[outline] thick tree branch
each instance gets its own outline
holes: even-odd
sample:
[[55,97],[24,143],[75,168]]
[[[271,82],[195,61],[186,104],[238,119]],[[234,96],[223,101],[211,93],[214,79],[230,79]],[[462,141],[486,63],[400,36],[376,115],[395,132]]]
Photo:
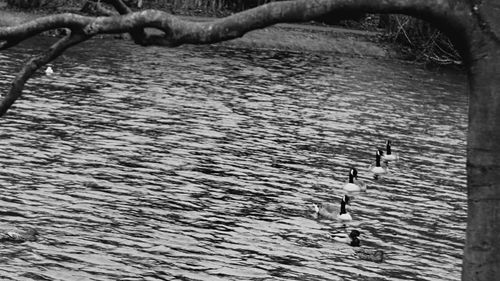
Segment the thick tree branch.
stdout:
[[44,65],[53,60],[63,53],[65,50],[90,38],[89,36],[84,34],[72,32],[54,44],[44,53],[34,57],[27,62],[15,78],[9,91],[3,98],[0,104],[0,116],[3,116],[15,101],[22,95],[22,91],[27,80],[32,76],[35,71]]
[[[282,22],[304,22],[320,17],[336,16],[340,13],[360,12],[383,13],[399,13],[419,17],[436,23],[446,32],[453,35],[454,42],[465,42],[471,19],[470,7],[459,0],[303,0],[274,2],[223,18],[207,22],[193,22],[180,19],[170,14],[156,10],[148,10],[133,12],[120,0],[107,0],[121,15],[102,17],[91,17],[72,14],[62,14],[43,17],[17,26],[0,28],[0,49],[4,49],[15,45],[27,38],[51,29],[68,28],[75,34],[59,43],[44,55],[32,59],[23,69],[14,82],[11,90],[2,103],[0,113],[1,117],[20,94],[23,85],[34,71],[39,67],[56,57],[67,48],[97,34],[130,33],[137,44],[146,45],[153,45],[176,46],[183,44],[208,44],[232,39],[243,36],[247,32]],[[164,31],[163,35],[150,35],[143,30],[148,27]],[[458,46],[459,50],[464,50],[468,47]]]
[[[174,46],[186,43],[197,44],[207,44],[237,38],[252,30],[264,27],[281,22],[302,22],[325,16],[339,11],[346,12],[353,11],[383,13],[401,13],[436,21],[439,20],[447,23],[448,28],[461,28],[461,20],[469,17],[468,10],[458,9],[450,5],[448,1],[438,0],[403,1],[397,0],[356,0],[300,0],[294,1],[275,2],[210,22],[194,22],[182,20],[165,12],[154,10],[148,10],[116,16],[104,17],[88,17],[71,14],[63,14],[45,17],[14,27],[0,28],[0,38],[5,40],[14,37],[27,37],[50,29],[66,27],[71,28],[85,28],[85,32],[89,34],[130,32],[140,28],[153,27],[163,30],[165,34],[165,39],[170,45]],[[124,8],[117,4],[120,12],[125,12]],[[110,1],[118,3],[122,1]]]
[[[136,44],[144,45],[148,45],[147,41],[148,36],[145,32],[143,28],[139,27],[131,30],[129,33]],[[107,2],[114,6],[118,13],[122,14],[128,14],[132,13],[132,10],[121,0],[107,0]]]
[[132,13],[132,11],[123,1],[119,0],[106,0],[104,1],[108,3],[111,5],[116,9],[118,13],[123,15],[124,14]]
[[17,40],[19,42],[33,36],[49,30],[61,28],[69,28],[73,30],[81,30],[89,24],[99,18],[90,17],[67,13],[65,14],[61,14],[38,18],[36,19],[19,25],[0,28],[0,40],[5,41]]

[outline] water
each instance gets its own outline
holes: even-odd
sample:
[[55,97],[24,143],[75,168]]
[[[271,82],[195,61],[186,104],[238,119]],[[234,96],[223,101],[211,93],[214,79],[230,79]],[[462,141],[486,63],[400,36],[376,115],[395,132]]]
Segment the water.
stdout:
[[[0,276],[6,280],[459,280],[465,233],[466,203],[465,153],[467,102],[464,75],[442,74],[398,61],[343,57],[332,54],[302,54],[274,51],[255,51],[222,47],[141,48],[122,41],[97,40],[71,50],[54,64],[55,76],[38,75],[30,81],[24,95],[6,117],[1,119],[0,149],[0,222],[3,226],[34,227],[40,231],[39,241],[4,245],[0,249]],[[337,222],[312,220],[307,207],[313,202],[336,202],[343,193],[341,189],[351,165],[358,167],[360,177],[368,183],[368,192],[356,197],[349,209],[355,221],[344,226]],[[359,228],[363,247],[384,250],[387,260],[378,263],[357,259],[350,247],[333,241],[330,233]],[[375,181],[367,171],[378,147],[383,147],[386,139],[393,139],[393,151],[400,153],[401,161],[390,166],[392,174]],[[34,53],[39,40],[1,54],[1,92],[6,91],[14,73],[28,54]]]

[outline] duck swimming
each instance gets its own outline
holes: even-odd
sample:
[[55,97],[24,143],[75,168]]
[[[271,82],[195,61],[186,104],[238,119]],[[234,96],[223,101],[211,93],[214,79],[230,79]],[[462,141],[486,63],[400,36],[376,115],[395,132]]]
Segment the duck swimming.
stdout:
[[360,232],[357,230],[352,230],[350,234],[348,235],[345,233],[334,234],[333,238],[335,241],[350,245],[350,246],[359,247],[360,245],[360,240],[357,238],[360,236]]
[[357,179],[357,171],[355,167],[350,168],[350,169],[348,182],[343,186],[343,189],[348,192],[355,192],[366,191],[367,187],[365,183],[362,181]]
[[399,159],[399,157],[397,153],[392,153],[391,146],[391,140],[387,140],[386,143],[386,151],[385,155],[382,156],[382,159],[384,162],[395,161]]
[[382,167],[380,161],[381,163],[381,156],[383,153],[383,151],[379,150],[377,150],[376,152],[376,156],[375,167],[372,163],[369,168],[370,172],[372,172],[373,173],[375,178],[378,178],[379,175],[382,175],[388,173],[388,171],[389,171],[387,166]]
[[349,204],[350,196],[344,195],[341,200],[340,205],[340,209],[339,206],[331,203],[325,203],[319,205],[313,204],[314,211],[315,211],[313,215],[318,218],[335,219],[341,221],[351,221],[352,219],[351,215],[346,211],[346,204]]
[[46,76],[47,75],[51,75],[55,73],[54,72],[51,66],[48,66],[45,71]]

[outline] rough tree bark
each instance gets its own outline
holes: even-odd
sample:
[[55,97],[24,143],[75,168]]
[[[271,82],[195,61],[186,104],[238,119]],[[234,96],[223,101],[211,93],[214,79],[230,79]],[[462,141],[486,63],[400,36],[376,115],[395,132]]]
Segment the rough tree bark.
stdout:
[[[16,77],[9,92],[4,96],[0,104],[0,116],[4,115],[16,99],[20,97],[25,83],[36,70],[61,54],[68,48],[101,33],[118,33],[129,32],[136,43],[146,46],[150,45],[175,46],[183,44],[206,44],[241,37],[247,32],[280,22],[300,22],[322,17],[331,17],[362,12],[373,13],[398,13],[417,17],[431,22],[448,35],[462,55],[468,67],[470,85],[468,142],[467,153],[468,215],[462,277],[463,281],[500,281],[500,207],[500,19],[500,3],[492,1],[460,0],[303,0],[276,2],[257,7],[228,17],[201,23],[181,20],[167,13],[154,10],[147,10],[133,13],[121,0],[106,0],[122,15],[105,17],[88,17],[71,14],[55,15],[34,20],[17,26],[0,28],[0,50],[12,47],[27,38],[50,29],[67,28],[71,30],[71,34],[62,39],[45,52],[30,60]],[[165,32],[162,36],[146,34],[144,27],[156,28]]]
[[469,120],[467,144],[468,148],[467,153],[468,216],[462,280],[500,280],[500,225],[500,7],[499,2],[485,1],[485,3],[472,7],[472,13],[475,23],[470,27],[468,44],[470,57],[469,70]]

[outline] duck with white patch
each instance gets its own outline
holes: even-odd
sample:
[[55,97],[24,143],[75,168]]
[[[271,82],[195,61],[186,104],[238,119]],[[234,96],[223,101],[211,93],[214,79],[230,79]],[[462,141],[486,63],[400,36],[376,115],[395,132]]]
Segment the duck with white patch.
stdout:
[[373,164],[369,166],[369,171],[373,173],[376,180],[378,177],[378,176],[386,174],[390,171],[389,170],[387,166],[381,166],[381,157],[383,153],[383,151],[379,150],[376,151],[376,156],[375,165],[373,165]]
[[316,218],[322,218],[334,220],[345,221],[351,221],[352,219],[351,215],[347,212],[346,208],[346,204],[350,204],[350,196],[344,195],[341,200],[340,205],[336,205],[331,203],[324,203],[319,205],[319,206],[313,203],[314,212],[313,216]]
[[386,151],[385,155],[382,156],[382,160],[385,162],[393,161],[397,161],[399,158],[398,154],[397,153],[393,153],[391,147],[391,140],[387,140],[386,143]]
[[352,230],[348,236],[347,233],[338,233],[333,235],[333,239],[338,242],[342,243],[347,244],[354,247],[359,247],[360,245],[360,241],[358,237],[359,237],[361,233],[357,230]]
[[347,191],[348,192],[357,192],[366,191],[367,187],[366,183],[365,183],[357,178],[357,169],[353,167],[351,167],[349,173],[349,178],[347,183],[343,186],[343,190]]

